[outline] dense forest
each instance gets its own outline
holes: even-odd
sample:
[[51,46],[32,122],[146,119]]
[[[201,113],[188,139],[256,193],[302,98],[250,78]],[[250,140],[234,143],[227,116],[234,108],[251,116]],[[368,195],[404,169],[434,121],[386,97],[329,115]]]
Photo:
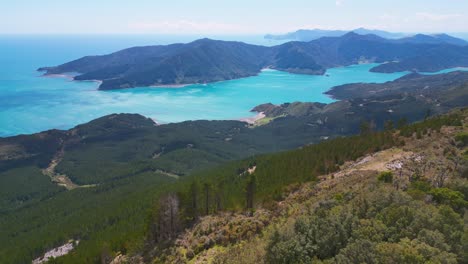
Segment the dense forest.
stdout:
[[[447,167],[451,175],[439,174],[431,178],[414,168],[416,172],[404,183],[393,172],[385,171],[374,176],[368,186],[364,185],[363,190],[333,193],[333,198],[320,201],[316,207],[310,208],[298,218],[292,218],[285,228],[272,228],[268,237],[262,261],[266,263],[307,263],[312,261],[332,263],[458,263],[466,261],[466,236],[464,232],[463,215],[468,205],[466,173],[468,160],[457,160],[455,167]],[[437,117],[409,126],[402,119],[398,132],[390,123],[384,132],[371,132],[364,123],[362,133],[358,136],[336,139],[292,151],[270,155],[257,156],[200,174],[194,175],[192,180],[177,183],[174,189],[162,196],[155,204],[150,218],[145,242],[146,258],[165,263],[184,263],[205,250],[215,246],[229,246],[262,231],[257,227],[249,231],[249,222],[243,223],[244,227],[238,227],[212,237],[207,235],[215,231],[205,231],[206,237],[195,241],[200,245],[189,244],[184,255],[174,249],[169,241],[175,241],[180,231],[198,224],[199,219],[225,211],[238,212],[253,217],[256,210],[272,207],[283,200],[288,192],[307,182],[316,182],[319,175],[333,174],[346,162],[362,156],[392,147],[404,147],[407,140],[427,138],[431,134],[441,133],[441,129],[448,126],[461,128],[467,113],[458,111],[450,115]],[[231,248],[217,258],[218,263],[232,263],[233,255],[240,253]],[[458,150],[466,148],[466,132],[462,132],[452,139]],[[252,263],[247,253],[243,263]],[[453,179],[461,180],[461,185],[454,184]],[[448,159],[456,159],[447,152]],[[229,233],[234,231],[234,239]],[[344,187],[353,189],[353,185]],[[214,222],[212,229],[216,229]]]

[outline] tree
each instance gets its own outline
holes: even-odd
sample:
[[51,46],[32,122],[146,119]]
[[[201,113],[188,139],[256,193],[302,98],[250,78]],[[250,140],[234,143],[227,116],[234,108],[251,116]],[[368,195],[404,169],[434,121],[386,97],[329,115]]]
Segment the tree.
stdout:
[[203,187],[204,191],[205,209],[205,215],[208,215],[210,212],[211,191],[212,191],[211,185],[208,183],[204,183]]
[[384,124],[384,130],[386,131],[390,131],[394,129],[394,122],[391,120],[387,120]]
[[200,191],[200,187],[198,181],[193,181],[190,186],[190,188],[189,192],[190,192],[189,196],[191,208],[189,208],[188,212],[188,216],[193,218],[194,219],[198,218],[199,211],[198,204],[199,195]]
[[456,255],[430,246],[416,239],[411,241],[407,238],[403,238],[397,243],[392,243],[384,242],[377,245],[376,247],[378,254],[379,263],[445,263],[449,264],[453,263],[457,263]]
[[401,118],[398,120],[397,127],[399,129],[401,129],[408,125],[408,120],[405,118]]
[[108,243],[104,243],[101,250],[101,257],[100,255],[101,262],[102,264],[106,264],[111,262],[113,258],[112,257],[112,252]]
[[360,129],[360,134],[363,135],[368,135],[372,133],[376,129],[376,125],[374,121],[372,119],[370,122],[364,121],[361,122]]
[[247,183],[246,192],[246,208],[249,209],[253,209],[254,207],[254,198],[257,185],[257,180],[255,174],[251,174],[253,175],[250,175]]
[[155,236],[157,242],[161,242],[175,238],[180,228],[179,222],[179,199],[176,195],[171,193],[160,198],[159,203],[157,216],[156,223],[156,230],[157,234]]
[[390,171],[383,171],[385,172],[381,172],[378,176],[378,180],[383,182],[386,183],[392,183],[393,181],[393,173]]
[[215,206],[215,210],[218,211],[223,209],[222,200],[223,190],[224,184],[221,180],[217,185],[216,187],[214,200]]
[[377,260],[377,254],[375,251],[375,244],[371,241],[359,239],[352,243],[348,244],[346,248],[342,249],[336,257],[335,259],[336,263],[340,264],[355,263],[364,263],[368,264],[379,263]]

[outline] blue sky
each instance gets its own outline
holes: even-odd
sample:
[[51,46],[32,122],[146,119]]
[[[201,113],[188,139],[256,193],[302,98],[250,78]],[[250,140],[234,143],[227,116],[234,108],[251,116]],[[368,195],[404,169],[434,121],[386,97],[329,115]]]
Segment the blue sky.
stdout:
[[257,34],[287,32],[302,28],[349,29],[360,27],[375,28],[403,32],[468,32],[468,0],[269,0],[237,0],[233,1],[219,0],[172,0],[168,1],[154,0],[39,0],[1,0],[0,33],[15,34],[49,34],[60,33],[83,34],[98,34],[105,33],[116,34],[139,33],[188,34]]

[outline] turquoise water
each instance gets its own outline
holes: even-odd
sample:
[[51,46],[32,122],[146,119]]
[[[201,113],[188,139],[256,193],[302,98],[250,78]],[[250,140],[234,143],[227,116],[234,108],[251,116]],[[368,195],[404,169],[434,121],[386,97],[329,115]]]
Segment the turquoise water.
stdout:
[[446,69],[436,72],[424,72],[421,74],[428,75],[433,75],[447,73],[457,71],[468,71],[468,67],[456,67],[454,68]]
[[[332,102],[330,98],[322,93],[334,86],[354,82],[386,82],[401,77],[405,73],[385,74],[368,72],[374,64],[360,65],[330,69],[325,76],[298,75],[269,70],[261,72],[258,76],[204,85],[193,85],[182,88],[141,88],[113,91],[98,91],[96,82],[76,82],[63,78],[54,78],[42,77],[34,70],[39,67],[59,64],[85,55],[96,54],[104,54],[135,45],[164,44],[172,42],[186,42],[192,39],[161,38],[159,42],[156,37],[126,37],[122,36],[106,37],[75,36],[71,37],[41,36],[2,36],[0,40],[0,136],[7,136],[32,133],[54,128],[66,129],[107,114],[116,113],[138,113],[152,118],[158,122],[164,123],[203,119],[236,119],[253,116],[250,110],[257,105],[269,102],[277,104],[287,102],[299,101]],[[251,42],[256,43],[253,37]]]

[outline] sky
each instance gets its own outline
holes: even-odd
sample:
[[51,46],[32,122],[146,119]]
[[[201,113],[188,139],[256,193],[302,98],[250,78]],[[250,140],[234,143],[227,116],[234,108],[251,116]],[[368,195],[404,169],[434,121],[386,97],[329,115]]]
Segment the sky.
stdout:
[[278,33],[290,32],[299,29],[341,29],[348,30],[362,27],[399,32],[448,32],[468,32],[468,0],[268,0],[140,0],[0,0],[0,34],[155,34],[223,34],[228,35]]

